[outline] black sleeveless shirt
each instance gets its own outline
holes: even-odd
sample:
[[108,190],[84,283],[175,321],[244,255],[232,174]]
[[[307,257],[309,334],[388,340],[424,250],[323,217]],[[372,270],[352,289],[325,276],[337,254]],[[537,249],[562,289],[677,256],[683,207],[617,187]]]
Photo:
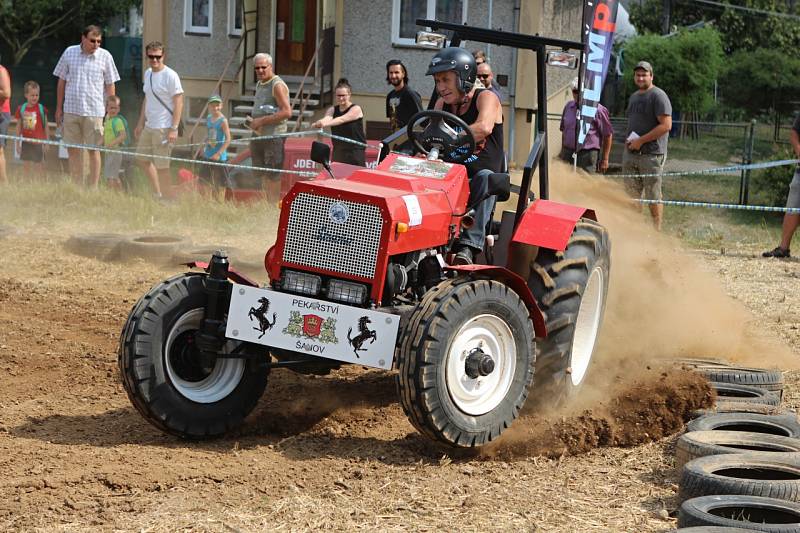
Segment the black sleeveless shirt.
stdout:
[[[491,132],[482,142],[476,143],[476,149],[472,156],[463,163],[467,168],[470,177],[479,170],[488,169],[494,172],[500,172],[503,166],[504,158],[503,123],[495,123]],[[487,89],[476,89],[467,111],[460,115],[451,108],[450,112],[462,119],[468,125],[473,124],[477,121],[479,113],[477,107],[477,101],[480,93]]]
[[[332,139],[333,149],[333,155],[332,160],[356,165],[365,166],[365,147],[337,139]],[[363,118],[361,118],[336,126],[331,126],[331,134],[338,136],[348,138],[361,143],[366,143],[366,139],[363,124]],[[353,104],[345,110],[340,112],[338,104],[334,106],[334,111],[333,118],[337,118],[345,114],[355,105]]]

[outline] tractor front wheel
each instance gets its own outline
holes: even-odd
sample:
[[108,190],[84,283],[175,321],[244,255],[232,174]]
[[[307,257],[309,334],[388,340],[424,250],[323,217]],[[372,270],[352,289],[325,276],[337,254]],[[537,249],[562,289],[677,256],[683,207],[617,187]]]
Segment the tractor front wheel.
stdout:
[[526,399],[533,377],[533,329],[527,308],[517,294],[507,286],[494,281],[457,279],[443,282],[429,291],[405,327],[402,344],[398,349],[398,393],[405,413],[418,430],[431,438],[455,447],[479,447],[498,437],[518,415]]
[[604,312],[608,289],[610,265],[610,243],[607,230],[597,222],[589,219],[581,219],[577,224],[563,252],[546,249],[541,249],[532,263],[528,284],[546,318],[547,338],[537,341],[536,371],[537,377],[536,399],[558,405],[576,394],[584,383],[591,365],[597,339]]
[[[268,368],[263,363],[268,355],[264,349],[264,361],[232,357],[203,357],[195,342],[195,334],[200,328],[204,317],[206,297],[204,274],[187,274],[174,277],[156,286],[137,302],[130,314],[121,334],[118,360],[123,384],[133,405],[151,423],[162,431],[188,439],[202,439],[216,437],[238,426],[256,405],[267,384]],[[240,342],[228,340],[222,348],[221,353],[230,353]]]

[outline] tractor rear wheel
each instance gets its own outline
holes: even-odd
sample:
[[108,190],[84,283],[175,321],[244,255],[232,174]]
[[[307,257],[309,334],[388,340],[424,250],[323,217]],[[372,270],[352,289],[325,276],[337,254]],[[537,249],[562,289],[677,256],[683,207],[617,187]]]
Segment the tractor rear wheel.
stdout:
[[405,327],[397,358],[399,370],[397,381],[398,394],[405,413],[419,431],[431,438],[455,447],[473,448],[486,444],[499,436],[518,415],[527,397],[533,377],[533,327],[526,306],[515,292],[505,285],[494,281],[458,278],[440,283],[427,293]]
[[604,311],[608,289],[610,265],[610,243],[607,230],[595,221],[583,218],[576,225],[564,252],[541,248],[532,263],[528,284],[546,318],[547,338],[537,340],[536,371],[537,383],[535,399],[559,405],[575,395],[584,383],[589,370]]
[[[264,360],[219,357],[205,362],[195,343],[194,334],[201,326],[205,311],[205,274],[184,274],[169,279],[153,288],[137,302],[130,314],[121,334],[118,360],[123,384],[133,405],[152,424],[163,431],[183,438],[196,440],[217,437],[238,426],[253,409],[266,387],[269,367],[263,364],[268,355],[265,348]],[[228,340],[221,352],[228,353],[241,343]]]

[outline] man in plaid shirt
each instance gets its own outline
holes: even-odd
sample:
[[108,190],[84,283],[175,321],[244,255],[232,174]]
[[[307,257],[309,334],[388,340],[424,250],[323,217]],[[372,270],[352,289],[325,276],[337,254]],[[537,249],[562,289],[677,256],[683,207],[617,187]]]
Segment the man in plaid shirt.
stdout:
[[[81,44],[68,47],[63,53],[53,73],[58,78],[57,91],[57,105],[55,115],[57,124],[63,125],[63,138],[66,143],[94,146],[102,146],[103,128],[103,119],[105,112],[105,96],[115,94],[115,84],[120,78],[112,56],[108,51],[100,48],[102,40],[102,30],[98,26],[90,25],[82,33]],[[82,183],[82,148],[68,148],[70,170],[74,180]],[[90,175],[90,182],[93,187],[98,187],[101,165],[101,156],[98,150],[89,149]]]

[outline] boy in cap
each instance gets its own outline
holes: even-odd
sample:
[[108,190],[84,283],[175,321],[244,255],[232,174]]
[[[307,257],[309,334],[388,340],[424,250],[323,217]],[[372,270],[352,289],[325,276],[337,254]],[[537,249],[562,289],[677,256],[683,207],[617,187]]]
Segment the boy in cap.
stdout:
[[[207,135],[206,141],[202,148],[201,161],[209,161],[221,163],[227,162],[227,148],[231,141],[231,135],[227,118],[222,114],[222,98],[215,94],[208,97],[208,113],[206,121]],[[211,185],[215,192],[228,185],[228,172],[225,166],[202,164],[199,173],[200,178]]]
[[[640,61],[634,68],[634,81],[638,89],[630,98],[627,110],[628,122],[626,136],[626,149],[623,155],[623,174],[645,174],[637,177],[625,178],[625,189],[634,197],[660,201],[662,197],[662,181],[661,176],[667,152],[668,134],[672,127],[672,109],[670,100],[664,91],[653,84],[653,69],[648,61]],[[663,204],[657,203],[648,205],[655,227],[660,232],[663,215]]]

